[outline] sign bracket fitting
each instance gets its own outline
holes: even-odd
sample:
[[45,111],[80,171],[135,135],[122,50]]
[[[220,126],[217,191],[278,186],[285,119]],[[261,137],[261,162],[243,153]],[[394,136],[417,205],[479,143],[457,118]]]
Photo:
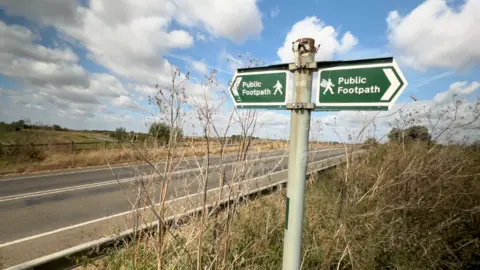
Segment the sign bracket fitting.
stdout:
[[286,105],[286,109],[289,110],[296,110],[301,109],[310,110],[314,110],[315,108],[315,103],[308,103],[299,102],[295,103],[287,103]]
[[317,71],[318,69],[317,64],[316,62],[312,62],[310,63],[306,63],[298,65],[294,63],[289,64],[289,69],[292,73],[293,72],[297,70],[310,70]]

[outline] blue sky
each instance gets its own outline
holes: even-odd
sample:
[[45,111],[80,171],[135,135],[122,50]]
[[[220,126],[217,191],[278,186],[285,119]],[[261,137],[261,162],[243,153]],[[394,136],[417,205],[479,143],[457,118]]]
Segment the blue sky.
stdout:
[[[183,75],[189,70],[192,75],[185,89],[193,101],[201,96],[201,88],[196,84],[213,68],[218,70],[217,81],[225,88],[239,62],[227,63],[224,58],[247,53],[269,64],[289,61],[291,40],[309,35],[322,45],[316,60],[346,60],[390,56],[394,56],[409,83],[397,102],[396,110],[413,95],[418,100],[401,108],[415,110],[419,105],[439,110],[453,94],[465,100],[465,106],[474,105],[479,96],[480,33],[478,29],[480,6],[480,0],[452,1],[384,1],[380,0],[358,1],[329,1],[313,0],[298,4],[291,1],[255,0],[208,1],[168,0],[151,0],[139,2],[131,0],[111,1],[42,0],[32,1],[6,0],[0,3],[0,86],[0,121],[12,121],[28,117],[32,122],[53,123],[76,129],[113,129],[119,125],[135,131],[146,131],[146,116],[152,115],[147,96],[155,93],[153,87],[158,79],[161,86],[168,85],[170,76],[169,63],[180,68]],[[323,123],[319,129],[311,132],[324,139],[337,139],[332,126],[340,130],[358,131],[362,121],[377,114],[357,112],[313,113],[314,120]],[[288,137],[288,112],[266,111],[259,118],[261,136]],[[380,133],[386,133],[396,116],[379,119]],[[228,99],[216,120],[222,125],[226,120],[224,116],[233,106]],[[473,116],[473,112],[465,111],[466,119]],[[334,117],[343,119],[332,124]],[[469,132],[469,136],[476,136],[476,132]]]

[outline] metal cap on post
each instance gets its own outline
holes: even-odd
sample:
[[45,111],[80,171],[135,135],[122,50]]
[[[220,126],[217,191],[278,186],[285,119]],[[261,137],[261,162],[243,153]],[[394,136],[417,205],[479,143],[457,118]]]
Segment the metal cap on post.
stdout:
[[294,73],[294,82],[293,105],[286,107],[292,109],[291,118],[288,172],[285,224],[285,231],[283,253],[283,270],[289,270],[300,269],[301,263],[301,250],[303,223],[305,189],[307,168],[308,154],[308,145],[310,125],[310,111],[314,108],[311,104],[312,86],[312,81],[313,71],[317,69],[311,64],[315,62],[315,55],[316,51],[314,38],[300,38],[293,43],[294,60],[295,64],[290,68]]

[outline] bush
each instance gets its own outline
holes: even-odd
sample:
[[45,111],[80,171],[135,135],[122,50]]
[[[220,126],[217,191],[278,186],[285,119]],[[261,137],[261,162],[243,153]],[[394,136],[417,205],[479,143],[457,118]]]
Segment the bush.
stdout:
[[428,129],[424,126],[413,126],[406,129],[394,128],[392,129],[388,135],[388,137],[390,141],[399,142],[406,142],[415,141],[430,142],[431,138],[431,136],[429,133]]

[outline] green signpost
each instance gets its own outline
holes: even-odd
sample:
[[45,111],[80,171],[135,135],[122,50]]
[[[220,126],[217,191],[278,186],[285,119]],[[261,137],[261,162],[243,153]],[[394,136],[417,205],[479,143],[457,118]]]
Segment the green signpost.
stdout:
[[263,72],[254,72],[236,73],[230,87],[231,95],[234,103],[237,108],[285,108],[286,104],[286,96],[289,79],[288,75],[289,71],[265,71]]
[[[301,269],[301,258],[304,200],[308,158],[308,146],[311,112],[315,111],[370,110],[381,111],[390,109],[406,87],[408,83],[392,57],[343,61],[325,61],[315,62],[315,55],[317,51],[314,40],[310,38],[299,38],[292,45],[294,63],[288,63],[268,66],[238,69],[229,88],[235,108],[279,109],[286,109],[291,111],[291,121],[289,142],[288,175],[285,215],[285,227],[282,269],[287,270]],[[315,103],[311,103],[313,72],[318,71],[317,93]],[[288,90],[289,83],[289,73],[294,73],[293,89]],[[290,90],[292,102],[287,103],[287,92]]]
[[390,63],[355,65],[349,65],[323,69],[319,70],[317,89],[316,106],[316,110],[389,110],[406,86],[407,82],[394,60]]

